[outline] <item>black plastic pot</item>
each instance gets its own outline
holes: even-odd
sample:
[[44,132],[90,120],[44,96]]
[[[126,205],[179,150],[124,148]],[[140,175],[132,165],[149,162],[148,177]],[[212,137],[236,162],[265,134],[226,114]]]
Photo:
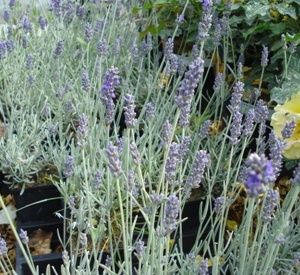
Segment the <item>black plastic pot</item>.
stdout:
[[[21,228],[26,231],[29,237],[35,230],[40,229],[46,232],[54,232],[51,240],[51,246],[50,246],[53,251],[60,250],[60,244],[58,234],[62,236],[63,232],[63,225],[62,221],[57,222],[56,220],[46,223],[28,223]],[[33,261],[35,266],[39,266],[39,274],[45,273],[48,265],[53,266],[59,275],[60,273],[60,268],[63,263],[62,258],[62,252],[54,252],[54,253],[32,256]],[[28,265],[18,244],[16,246],[16,271],[18,275],[28,275],[32,274]],[[51,267],[51,274],[55,274]],[[22,229],[18,227],[18,232]]]
[[14,188],[11,193],[14,195],[17,210],[17,224],[23,224],[37,221],[42,222],[53,220],[55,217],[55,212],[62,210],[61,195],[57,188],[53,185],[44,185],[46,186],[41,186],[27,187],[22,195],[19,194],[20,190]]

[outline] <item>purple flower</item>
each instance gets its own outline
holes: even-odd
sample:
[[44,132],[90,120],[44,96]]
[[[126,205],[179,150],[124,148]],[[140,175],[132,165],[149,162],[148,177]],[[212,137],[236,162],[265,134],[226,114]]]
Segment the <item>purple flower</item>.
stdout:
[[287,122],[286,123],[281,133],[284,140],[285,139],[289,138],[293,135],[296,125],[296,121],[294,117],[291,121]]
[[285,142],[280,139],[275,138],[275,134],[273,130],[270,134],[269,138],[269,142],[270,158],[272,160],[274,172],[276,176],[280,176],[279,175],[282,168],[283,151],[286,145]]
[[152,36],[149,32],[146,37],[141,43],[141,55],[145,55],[149,53],[152,49],[153,48],[152,41]]
[[56,17],[60,17],[61,13],[62,13],[62,9],[61,0],[52,0],[50,4],[51,11],[52,9]]
[[243,126],[243,135],[246,136],[250,136],[253,131],[254,124],[255,120],[255,111],[254,109],[250,109],[246,115],[245,120]]
[[136,142],[132,142],[129,147],[130,148],[130,152],[134,162],[136,165],[140,165],[141,163],[140,153],[139,152],[135,143]]
[[48,24],[47,20],[41,16],[38,18],[38,21],[41,29],[43,30],[46,29],[46,28]]
[[29,70],[32,68],[32,55],[30,54],[28,54],[26,58],[26,62],[25,67],[28,71]]
[[202,260],[201,261],[199,266],[199,270],[198,274],[200,275],[204,275],[208,274],[208,259],[204,259]]
[[108,45],[106,40],[105,38],[101,40],[100,40],[97,45],[97,53],[100,57],[103,56],[107,56],[109,52]]
[[72,112],[74,109],[74,105],[72,101],[73,100],[68,100],[65,105],[64,107],[64,111],[68,114],[72,113]]
[[249,195],[253,197],[256,197],[265,192],[268,188],[269,184],[274,182],[275,178],[275,175],[272,162],[263,155],[260,156],[256,153],[252,153],[248,158],[246,162],[245,161],[246,167],[244,171],[243,170],[244,176],[244,184],[246,188]]
[[204,150],[200,150],[196,152],[196,154],[192,169],[187,179],[185,187],[186,190],[197,188],[199,187],[201,182],[204,175],[205,169],[210,166],[210,155]]
[[242,97],[244,90],[244,83],[239,81],[238,81],[233,88],[233,92],[230,99],[230,104],[228,107],[228,108],[232,114],[233,112],[234,114],[235,110],[240,110],[241,100],[242,102]]
[[152,203],[157,205],[162,203],[163,199],[165,198],[164,194],[156,194],[153,190],[151,195],[150,193],[150,198]]
[[204,72],[204,67],[203,69],[204,62],[202,59],[198,58],[190,65],[189,66],[189,70],[185,75],[183,80],[182,80],[178,89],[178,95],[175,99],[176,104],[177,104],[181,111],[180,113],[180,117],[179,124],[181,127],[185,127],[189,125],[189,116],[190,106],[194,95],[194,91],[198,85],[199,82],[203,72]]
[[178,198],[174,195],[170,195],[167,200],[166,205],[165,211],[164,228],[168,234],[169,234],[176,230],[177,226],[177,219],[179,212],[179,208],[180,206]]
[[174,43],[172,38],[169,38],[166,43],[165,46],[165,55],[166,59],[169,59],[170,57],[173,53]]
[[56,59],[60,57],[62,53],[64,44],[64,41],[63,40],[59,40],[57,44],[57,46],[53,53],[53,58]]
[[90,79],[87,71],[84,71],[82,75],[82,89],[86,92],[88,92],[90,89],[91,88]]
[[80,232],[79,237],[80,243],[83,248],[85,248],[87,245],[87,237],[86,233]]
[[184,18],[184,14],[179,14],[181,15],[177,15],[177,17],[176,22],[180,24],[182,24],[183,23],[185,19]]
[[74,173],[74,158],[72,156],[68,156],[65,161],[63,169],[63,176],[67,178],[71,177]]
[[152,103],[147,103],[146,105],[146,109],[145,113],[146,119],[151,120],[154,118],[154,107]]
[[30,86],[33,86],[35,79],[33,75],[31,74],[29,74],[28,77],[28,82]]
[[208,0],[207,0],[203,2],[203,6],[202,17],[200,22],[198,25],[198,34],[196,40],[198,42],[206,40],[209,38],[209,30],[212,24],[212,5],[210,1]]
[[9,39],[5,41],[7,52],[12,52],[15,48],[15,44],[13,40]]
[[134,64],[137,64],[139,61],[140,57],[138,47],[136,43],[136,41],[135,41],[132,46],[131,51],[131,57],[133,61]]
[[101,188],[102,176],[100,171],[96,171],[94,175],[94,187],[95,189],[99,189]]
[[122,43],[121,37],[120,39],[119,37],[115,39],[113,46],[113,52],[115,55],[115,56],[119,55],[121,48],[121,41]]
[[89,22],[88,21],[85,25],[85,40],[87,43],[91,41],[93,34],[93,30]]
[[85,8],[79,4],[77,4],[76,7],[76,16],[81,19],[83,19],[85,15]]
[[137,199],[139,195],[139,191],[138,186],[135,181],[135,174],[133,170],[130,170],[128,176],[128,182],[126,187],[127,191],[131,193],[133,197]]
[[78,140],[77,145],[81,147],[86,147],[88,143],[87,141],[88,137],[88,117],[84,114],[83,114],[79,116],[79,125],[77,129]]
[[15,0],[10,0],[9,2],[9,6],[11,10],[12,9],[16,2]]
[[119,154],[118,147],[113,145],[112,142],[109,142],[109,144],[106,150],[106,152],[109,162],[108,167],[109,165],[110,170],[114,177],[119,177],[122,173],[121,162],[119,158]]
[[173,128],[172,124],[170,124],[168,120],[161,126],[163,127],[162,134],[162,147],[167,147],[168,144],[170,140],[172,133]]
[[300,159],[298,162],[298,165],[293,172],[293,179],[291,180],[291,184],[294,185],[300,185]]
[[125,123],[128,128],[133,128],[136,126],[137,120],[135,117],[136,117],[134,100],[134,96],[130,94],[126,94],[124,97],[124,107]]
[[108,255],[107,254],[105,261],[105,266],[109,268],[110,267],[112,266],[112,258]]
[[0,61],[4,59],[5,59],[6,55],[6,46],[5,42],[1,42],[0,40]]
[[28,41],[26,36],[23,36],[22,39],[22,46],[23,48],[27,48],[28,46]]
[[23,244],[28,245],[29,239],[27,235],[27,231],[25,231],[22,229],[21,228],[19,235],[20,238]]
[[231,144],[236,145],[241,140],[239,139],[242,131],[242,119],[243,115],[241,114],[239,110],[235,110],[232,117],[232,121],[230,127],[230,140]]
[[105,121],[108,126],[113,120],[115,105],[113,101],[113,98],[115,98],[115,90],[120,84],[120,80],[118,68],[112,67],[105,73],[102,88],[100,91],[100,99],[106,106],[105,117]]
[[189,151],[189,147],[192,141],[192,139],[188,136],[184,136],[181,141],[181,144],[179,146],[179,153],[180,151],[179,158],[179,159],[181,163]]
[[0,256],[3,256],[1,255],[7,254],[8,250],[6,241],[2,238],[0,236]]
[[179,60],[177,55],[175,54],[171,54],[169,58],[168,63],[170,68],[170,72],[172,75],[176,75],[178,68],[178,60]]
[[165,173],[166,179],[169,183],[173,184],[175,179],[176,173],[176,166],[179,164],[180,160],[180,144],[179,146],[176,142],[172,142],[170,146],[170,148],[167,160],[166,161]]
[[22,24],[24,32],[27,33],[32,33],[32,24],[27,16],[24,16]]
[[214,212],[219,215],[221,215],[223,213],[225,204],[224,197],[217,197],[214,201]]
[[212,124],[210,120],[206,120],[201,127],[199,132],[199,136],[200,140],[203,140],[208,138],[209,137],[210,129]]
[[215,79],[213,88],[215,92],[215,93],[219,93],[220,92],[224,81],[223,80],[223,75],[222,73],[218,73],[218,74]]
[[275,210],[275,208],[278,202],[279,198],[279,193],[277,190],[273,190],[271,189],[269,190],[268,190],[266,195],[265,202],[263,206],[262,215],[261,217],[262,221],[266,222],[270,222],[275,218],[273,217]]
[[3,14],[3,18],[6,23],[9,23],[10,19],[10,11],[6,10],[5,10]]
[[263,46],[263,49],[261,59],[261,65],[264,69],[267,65],[268,63],[268,47]]
[[145,253],[144,241],[140,240],[138,240],[135,244],[136,255],[138,259],[144,258],[143,257]]
[[97,19],[97,20],[94,27],[94,32],[100,34],[102,33],[104,24],[104,20],[102,19]]
[[256,104],[255,108],[256,120],[257,123],[265,122],[267,120],[269,116],[269,112],[268,108],[263,100],[259,99]]

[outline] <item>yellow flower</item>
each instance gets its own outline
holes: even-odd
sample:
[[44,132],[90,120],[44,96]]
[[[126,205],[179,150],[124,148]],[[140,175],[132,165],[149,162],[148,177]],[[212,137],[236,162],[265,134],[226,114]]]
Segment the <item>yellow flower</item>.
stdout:
[[294,118],[296,122],[296,126],[293,133],[291,137],[283,140],[286,142],[286,146],[284,150],[284,156],[289,159],[296,159],[300,158],[300,92],[293,95],[290,100],[288,100],[282,105],[277,105],[274,109],[274,113],[271,119],[271,126],[273,127],[276,137],[282,138],[281,132],[285,126],[286,122],[290,122]]

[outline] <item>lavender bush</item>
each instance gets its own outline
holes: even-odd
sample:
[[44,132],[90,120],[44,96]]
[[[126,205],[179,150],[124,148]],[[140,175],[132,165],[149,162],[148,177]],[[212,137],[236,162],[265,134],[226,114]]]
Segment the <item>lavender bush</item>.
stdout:
[[[217,28],[217,10],[211,1],[203,1],[203,13],[192,53],[186,58],[175,54],[173,45],[177,29],[166,44],[165,54],[159,58],[157,37],[149,34],[139,43],[139,28],[143,26],[142,11],[139,18],[134,18],[130,10],[139,3],[90,1],[82,5],[75,1],[52,0],[48,10],[42,10],[38,16],[29,7],[25,15],[20,13],[17,3],[8,7],[10,16],[18,19],[17,25],[7,19],[9,24],[0,54],[2,90],[0,97],[0,113],[8,126],[0,143],[1,170],[7,175],[7,183],[26,185],[49,161],[58,168],[60,181],[52,179],[64,198],[65,206],[63,217],[65,230],[61,237],[63,266],[56,274],[98,274],[100,268],[107,274],[208,274],[209,262],[211,274],[296,274],[299,260],[299,252],[297,218],[299,214],[299,168],[295,170],[292,188],[280,203],[279,192],[275,187],[282,165],[283,141],[271,134],[268,142],[267,129],[268,107],[253,86],[250,108],[245,112],[244,89],[241,65],[236,58],[231,69],[217,75],[209,93],[203,88],[207,78],[205,49],[213,44],[212,54],[216,54],[220,43],[210,33]],[[196,214],[200,220],[195,243],[189,252],[184,251],[183,227],[186,220],[183,211],[185,204],[195,199],[202,200]],[[246,190],[242,222],[230,231],[226,225],[231,204],[242,194]],[[217,39],[224,41],[224,62],[228,60],[228,43],[231,28],[224,19],[223,33]],[[22,231],[18,239],[33,274],[39,274],[23,244],[26,232]],[[262,76],[268,60],[268,51],[264,46],[262,58]],[[231,88],[227,82],[229,72],[236,78]],[[1,238],[1,263],[7,251]],[[187,0],[181,15],[190,7]],[[1,268],[12,272],[10,267],[3,264]]]

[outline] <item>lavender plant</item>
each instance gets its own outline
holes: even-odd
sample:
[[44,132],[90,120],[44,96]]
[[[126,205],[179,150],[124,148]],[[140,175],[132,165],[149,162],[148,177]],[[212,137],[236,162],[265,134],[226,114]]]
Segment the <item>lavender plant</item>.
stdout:
[[[142,41],[138,40],[139,21],[131,13],[131,6],[138,3],[117,2],[105,4],[100,1],[91,1],[82,5],[73,1],[52,1],[49,10],[43,10],[36,18],[30,13],[20,19],[22,24],[7,34],[7,39],[14,41],[15,47],[0,46],[0,60],[3,71],[5,93],[0,93],[0,113],[8,124],[5,136],[0,142],[1,169],[12,183],[30,183],[31,175],[42,169],[42,164],[52,161],[58,169],[60,180],[52,179],[64,198],[64,231],[61,237],[63,264],[61,274],[98,274],[100,268],[106,274],[207,274],[211,262],[211,274],[254,274],[268,274],[274,271],[295,273],[298,262],[297,228],[299,183],[299,168],[296,169],[291,189],[283,201],[279,203],[279,192],[274,186],[280,173],[282,141],[274,136],[269,144],[264,139],[269,110],[263,100],[256,98],[248,113],[243,111],[244,87],[241,63],[236,61],[232,69],[216,75],[215,83],[211,86],[212,93],[206,93],[207,70],[205,66],[205,49],[211,45],[211,24],[218,15],[212,1],[203,1],[203,13],[193,51],[186,60],[174,53],[173,43],[178,27],[167,43],[165,53],[158,63],[157,36],[148,33]],[[194,244],[187,252],[184,244],[185,206],[194,199],[201,201],[195,212],[199,222]],[[240,224],[229,230],[227,222],[232,204],[244,193],[244,210]],[[223,27],[226,33],[218,35],[218,43],[213,43],[212,55],[216,54],[222,39],[225,63],[228,59],[228,42],[231,26]],[[27,235],[23,231],[18,239],[33,274],[37,274],[34,264],[22,243]],[[262,76],[267,63],[267,48],[263,47]],[[227,83],[228,75],[232,71],[235,78],[231,88]],[[282,135],[287,135],[294,131],[293,120]],[[16,17],[18,12],[13,4],[9,15]],[[21,64],[25,70],[17,70],[9,63]],[[180,18],[190,6],[187,0]],[[287,249],[293,242],[293,252]]]

